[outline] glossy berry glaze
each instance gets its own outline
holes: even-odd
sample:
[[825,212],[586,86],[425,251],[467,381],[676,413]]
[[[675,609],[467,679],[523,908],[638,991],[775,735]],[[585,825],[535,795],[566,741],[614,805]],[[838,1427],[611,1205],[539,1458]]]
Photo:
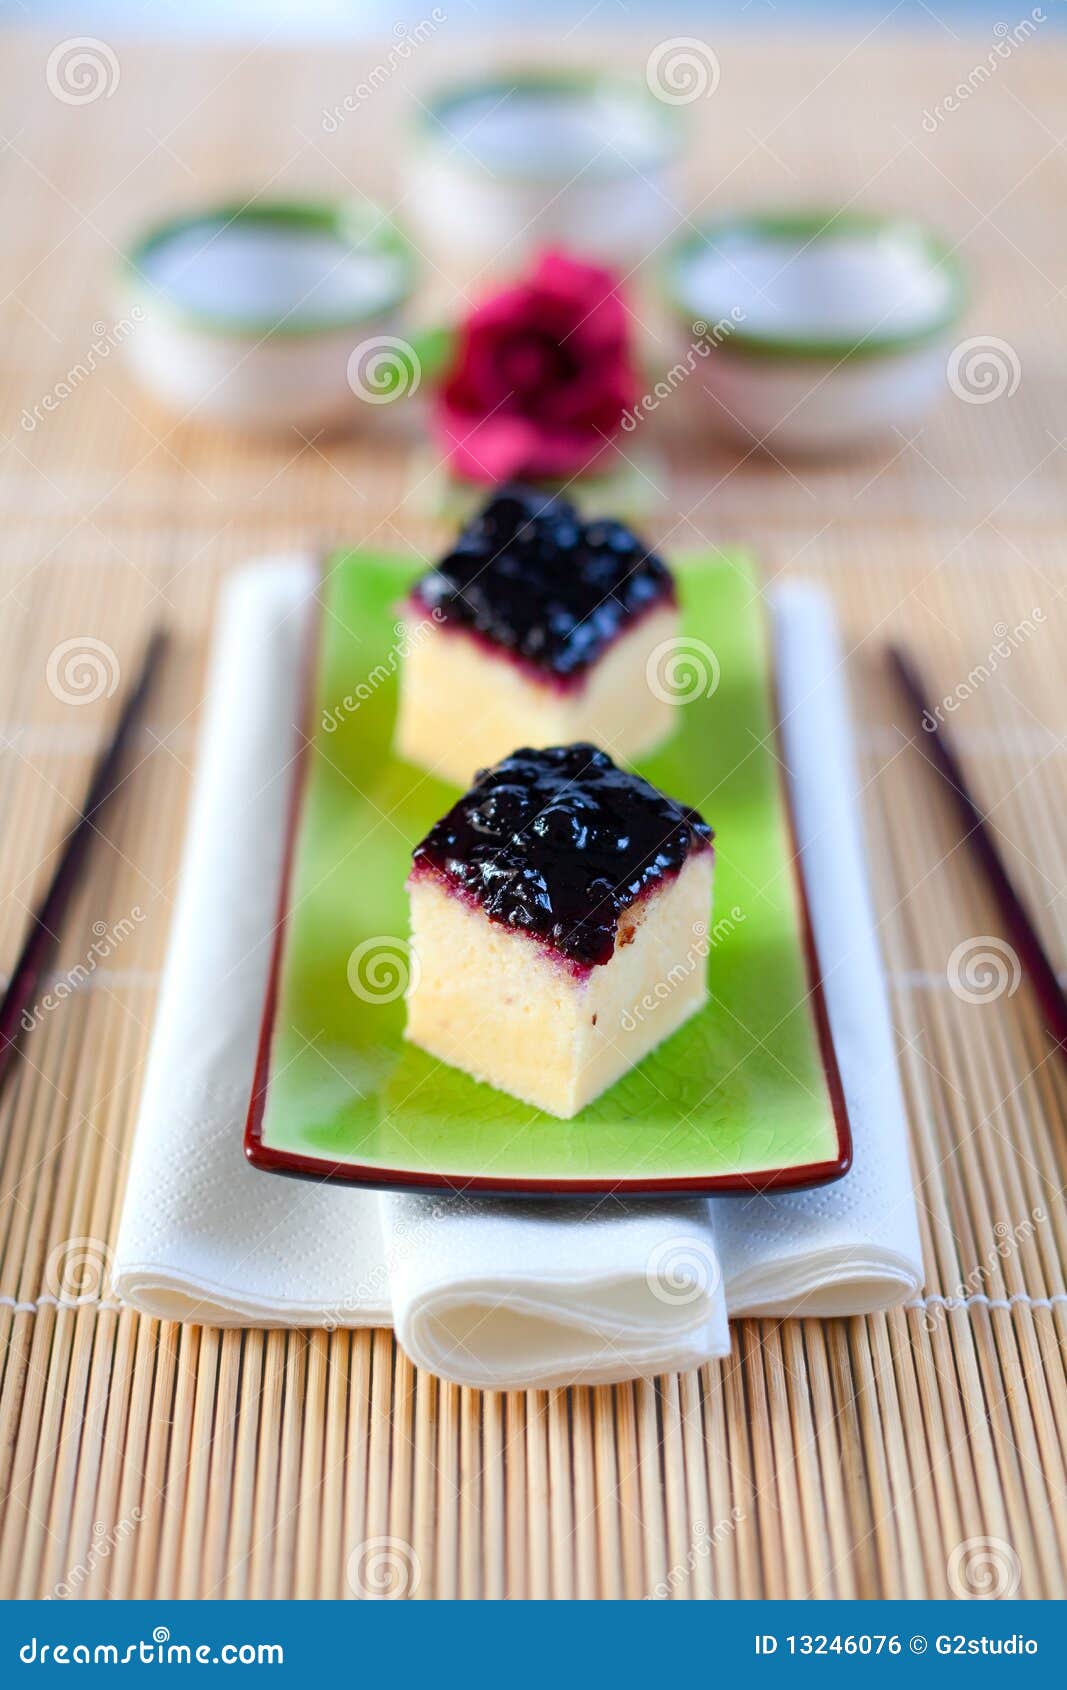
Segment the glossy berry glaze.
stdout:
[[542,683],[565,689],[581,685],[589,669],[627,626],[650,609],[675,603],[675,587],[667,566],[623,524],[606,518],[583,523],[570,503],[519,485],[500,491],[464,529],[453,551],[415,585],[412,596],[418,610],[435,614],[437,621],[479,637],[494,654],[510,656]]
[[412,875],[431,874],[479,907],[490,919],[523,932],[553,950],[579,973],[609,961],[614,953],[620,914],[678,873],[691,853],[710,849],[712,830],[697,812],[673,801],[637,775],[619,769],[607,754],[587,743],[541,750],[521,749],[480,774],[472,788],[432,829],[414,851]]

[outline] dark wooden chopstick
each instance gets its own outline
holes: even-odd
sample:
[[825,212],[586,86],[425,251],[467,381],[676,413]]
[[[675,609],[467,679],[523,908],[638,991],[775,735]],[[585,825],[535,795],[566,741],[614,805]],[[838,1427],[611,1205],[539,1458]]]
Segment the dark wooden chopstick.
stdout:
[[99,814],[119,783],[121,764],[131,734],[140,717],[168,641],[165,630],[160,628],[151,634],[139,672],[122,705],[113,734],[93,770],[78,819],[66,839],[62,853],[44,897],[33,913],[24,942],[0,1006],[0,1087],[4,1082],[18,1047],[23,1015],[37,997],[42,974],[60,934],[69,902],[90,849]]
[[990,883],[1023,968],[1035,990],[1050,1034],[1067,1058],[1067,997],[1031,918],[1008,873],[991,831],[969,788],[948,733],[928,703],[918,671],[908,654],[898,646],[889,646],[889,662],[914,709],[923,750],[928,747],[931,758],[945,779],[956,804],[965,832],[965,838]]

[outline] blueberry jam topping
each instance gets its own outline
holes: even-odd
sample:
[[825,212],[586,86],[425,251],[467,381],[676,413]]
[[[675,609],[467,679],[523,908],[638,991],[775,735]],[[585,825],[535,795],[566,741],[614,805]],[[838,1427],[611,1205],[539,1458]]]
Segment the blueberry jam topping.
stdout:
[[414,873],[427,869],[444,878],[451,888],[472,899],[492,919],[534,937],[583,969],[608,962],[614,953],[619,916],[641,896],[677,873],[691,852],[708,849],[713,831],[697,812],[665,796],[641,777],[618,768],[607,754],[587,743],[541,750],[521,749],[479,774],[473,787],[431,830],[414,851]]
[[463,627],[560,684],[577,683],[631,619],[658,604],[674,603],[674,584],[667,566],[620,521],[601,519],[583,523],[572,504],[525,487],[511,486],[496,494],[462,532],[454,548],[414,589],[415,600],[446,622]]

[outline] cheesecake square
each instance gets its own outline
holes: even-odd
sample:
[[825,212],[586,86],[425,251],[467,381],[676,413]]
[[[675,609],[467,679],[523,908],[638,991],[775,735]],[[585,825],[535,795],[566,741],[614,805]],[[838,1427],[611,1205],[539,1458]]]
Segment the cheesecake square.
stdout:
[[634,762],[669,734],[674,720],[671,697],[649,680],[658,652],[680,634],[675,584],[667,565],[621,522],[608,519],[583,522],[569,502],[517,485],[500,491],[462,532],[454,549],[418,581],[405,608],[405,638],[396,747],[400,756],[464,788],[478,769],[491,764],[519,745],[551,745],[596,742],[624,762]]
[[704,1005],[713,868],[712,831],[700,814],[665,795],[590,743],[520,750],[480,773],[472,787],[415,848],[409,881],[412,960],[405,1037],[434,1056],[497,1088],[564,1120],[573,1117]]

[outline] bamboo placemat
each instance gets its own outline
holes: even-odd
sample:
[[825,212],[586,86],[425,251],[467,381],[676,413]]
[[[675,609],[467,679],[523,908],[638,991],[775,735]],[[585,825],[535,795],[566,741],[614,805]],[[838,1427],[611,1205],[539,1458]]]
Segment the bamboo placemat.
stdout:
[[[912,207],[940,224],[972,270],[976,292],[966,334],[1005,341],[1022,374],[1015,393],[979,405],[947,396],[925,429],[879,455],[819,468],[673,444],[655,538],[746,543],[766,570],[820,578],[834,593],[847,635],[872,869],[910,1114],[928,1274],[924,1305],[872,1319],[738,1323],[731,1358],[694,1374],[609,1389],[485,1396],[416,1374],[386,1332],[224,1333],[150,1322],[112,1304],[105,1279],[174,889],[210,615],[222,572],[263,551],[368,539],[431,550],[442,534],[411,499],[406,451],[368,438],[247,443],[175,423],[134,392],[107,345],[106,271],[116,245],[159,206],[257,186],[373,192],[398,205],[396,158],[416,87],[465,59],[463,40],[445,25],[401,66],[374,53],[108,44],[117,68],[110,94],[77,105],[49,92],[50,38],[18,38],[5,46],[3,397],[0,718],[2,957],[9,966],[114,704],[66,704],[48,686],[48,662],[67,639],[104,641],[98,661],[128,675],[155,620],[173,627],[177,645],[141,740],[142,763],[106,823],[56,968],[83,970],[94,939],[110,952],[35,1031],[0,1120],[0,1594],[348,1596],[384,1569],[417,1596],[957,1596],[983,1579],[1031,1598],[1065,1594],[1065,1072],[1050,1053],[1025,984],[967,1002],[959,958],[1001,928],[931,772],[903,741],[880,653],[891,633],[907,640],[940,692],[964,691],[952,721],[962,753],[1055,958],[1066,957],[1063,745],[1064,158],[1057,128],[1067,56],[1050,35],[1013,47],[932,130],[923,121],[991,50],[932,24],[921,42],[879,26],[865,38],[716,40],[720,87],[686,112],[697,130],[688,191],[703,207],[802,199]],[[574,58],[644,60],[652,41],[605,41],[594,19],[566,44]],[[320,117],[378,63],[391,65],[371,103],[328,136]]]

